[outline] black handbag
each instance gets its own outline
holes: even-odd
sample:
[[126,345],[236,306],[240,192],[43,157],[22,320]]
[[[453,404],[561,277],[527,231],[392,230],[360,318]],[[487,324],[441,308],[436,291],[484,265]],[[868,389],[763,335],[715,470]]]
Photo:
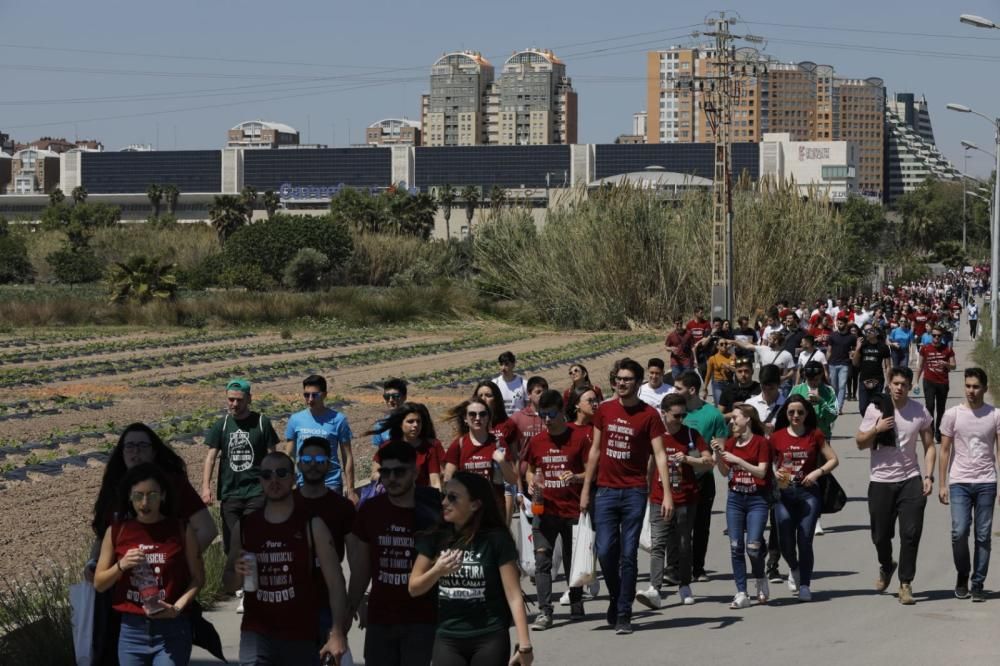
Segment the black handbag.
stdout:
[[841,485],[836,480],[832,474],[825,474],[818,479],[820,493],[822,514],[830,514],[840,512],[847,503],[847,496]]

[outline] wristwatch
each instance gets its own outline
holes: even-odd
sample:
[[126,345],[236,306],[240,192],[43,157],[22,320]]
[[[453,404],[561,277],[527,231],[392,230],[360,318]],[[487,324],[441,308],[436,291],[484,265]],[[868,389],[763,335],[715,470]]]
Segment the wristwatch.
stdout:
[[926,475],[922,478],[929,480],[933,483],[935,479],[933,475]]

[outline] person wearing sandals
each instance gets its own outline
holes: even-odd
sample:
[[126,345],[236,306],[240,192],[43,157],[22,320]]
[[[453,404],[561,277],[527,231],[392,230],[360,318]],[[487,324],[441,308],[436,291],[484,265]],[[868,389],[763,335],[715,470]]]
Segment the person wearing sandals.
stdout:
[[770,439],[776,482],[781,492],[775,506],[780,549],[790,568],[788,587],[802,601],[811,601],[811,581],[814,563],[813,539],[822,504],[818,485],[819,477],[831,473],[839,463],[838,457],[819,427],[816,411],[808,398],[794,394],[786,402],[777,417],[775,430]]
[[726,509],[727,525],[730,542],[733,573],[737,592],[730,606],[731,610],[746,608],[752,605],[747,593],[746,557],[750,559],[751,571],[756,583],[756,596],[759,603],[767,603],[769,596],[768,580],[764,576],[766,550],[764,546],[763,532],[768,519],[770,473],[770,447],[755,408],[744,404],[735,407],[729,418],[732,436],[724,441],[719,437],[712,440],[718,471],[728,480],[729,490]]

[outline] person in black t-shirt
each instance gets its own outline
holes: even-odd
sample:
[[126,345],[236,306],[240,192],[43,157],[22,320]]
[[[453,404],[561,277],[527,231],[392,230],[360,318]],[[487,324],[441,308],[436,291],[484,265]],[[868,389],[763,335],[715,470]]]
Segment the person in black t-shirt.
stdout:
[[858,369],[858,398],[860,414],[863,416],[873,396],[880,394],[884,391],[891,366],[890,360],[891,353],[888,347],[882,339],[880,330],[873,326],[866,329],[864,338],[858,340],[852,360],[854,364]]
[[734,380],[721,393],[718,406],[724,415],[732,411],[734,405],[744,402],[751,397],[761,392],[761,386],[758,382],[753,380],[753,356],[749,358],[737,358],[735,362]]
[[838,412],[843,415],[843,404],[848,395],[849,377],[852,366],[851,353],[855,346],[857,341],[855,336],[849,332],[849,318],[846,312],[837,315],[836,330],[828,335],[828,368],[832,386],[837,395]]

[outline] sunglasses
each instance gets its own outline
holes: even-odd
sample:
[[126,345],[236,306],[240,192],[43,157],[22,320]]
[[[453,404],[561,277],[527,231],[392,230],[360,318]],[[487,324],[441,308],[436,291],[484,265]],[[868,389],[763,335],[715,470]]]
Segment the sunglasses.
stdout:
[[291,470],[283,467],[275,470],[261,469],[259,475],[262,480],[269,481],[275,476],[279,479],[284,479],[288,477],[292,474]]
[[789,409],[787,412],[788,416],[795,415],[805,415],[807,411],[801,410],[793,410]]
[[595,397],[596,398],[591,398],[586,400],[585,402],[591,405],[597,405],[601,402]]
[[489,415],[489,411],[470,411],[465,414],[469,419],[476,420],[480,420],[485,419]]
[[636,381],[636,377],[629,377],[617,376],[614,378],[617,383],[632,383]]
[[538,415],[540,419],[544,420],[557,418],[560,414],[560,412],[556,410],[552,410],[550,411],[539,411]]
[[454,504],[459,502],[462,498],[461,496],[453,492],[449,492],[442,497],[450,504]]
[[381,478],[389,478],[387,477],[399,478],[403,477],[411,468],[406,466],[402,466],[400,467],[393,467],[389,468],[385,467],[381,467],[378,473]]
[[383,399],[386,401],[395,400],[399,400],[402,398],[402,394],[398,393],[383,393]]
[[317,399],[321,398],[324,394],[323,392],[303,392],[303,397],[308,400],[309,399]]
[[687,412],[680,412],[682,413],[668,411],[663,413],[667,414],[665,415],[678,419],[682,419],[687,416]]
[[135,491],[130,494],[130,498],[133,503],[141,503],[144,499],[149,502],[155,502],[160,500],[162,495],[161,491],[155,491],[143,492]]
[[123,445],[123,449],[129,451],[139,450],[144,451],[149,451],[152,447],[152,443],[147,441],[141,442],[125,442]]
[[303,463],[308,464],[316,463],[314,464],[325,464],[330,460],[329,456],[322,454],[305,454],[299,456],[299,460]]

